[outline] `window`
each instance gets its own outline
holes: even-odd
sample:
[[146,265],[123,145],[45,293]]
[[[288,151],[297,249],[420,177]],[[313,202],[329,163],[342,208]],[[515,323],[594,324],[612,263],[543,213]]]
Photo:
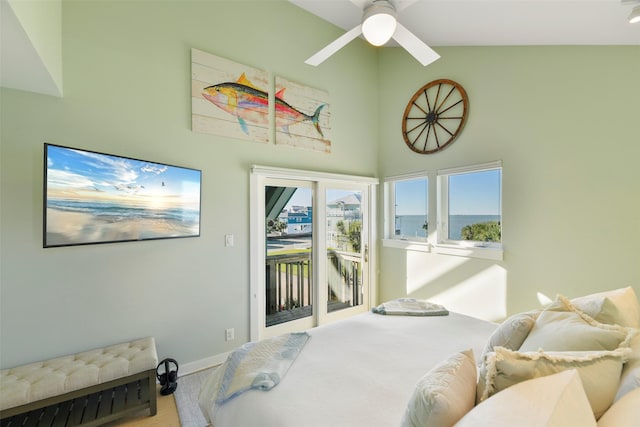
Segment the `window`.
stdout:
[[426,242],[429,230],[428,211],[428,179],[426,174],[414,175],[388,178],[385,182],[385,193],[387,210],[386,237],[392,239]]
[[386,178],[384,190],[385,202],[385,233],[384,246],[445,254],[498,260],[502,260],[502,161],[447,169],[437,171],[437,194],[428,193],[428,172]]
[[500,161],[491,163],[438,171],[438,244],[451,244],[469,247],[480,247],[502,249],[502,166]]

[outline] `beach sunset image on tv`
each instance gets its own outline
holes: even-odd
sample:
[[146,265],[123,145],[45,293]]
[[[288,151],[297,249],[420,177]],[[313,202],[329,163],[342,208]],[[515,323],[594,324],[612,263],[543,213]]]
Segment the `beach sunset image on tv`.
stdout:
[[50,144],[45,144],[44,221],[44,247],[200,236],[200,201],[201,171]]

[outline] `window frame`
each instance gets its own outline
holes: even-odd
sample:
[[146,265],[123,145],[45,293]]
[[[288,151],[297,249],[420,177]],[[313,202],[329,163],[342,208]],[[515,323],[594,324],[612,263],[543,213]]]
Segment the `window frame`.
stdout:
[[479,258],[503,260],[503,239],[499,242],[484,242],[461,240],[453,240],[448,238],[449,232],[448,226],[449,210],[449,177],[455,175],[496,170],[501,170],[500,185],[500,205],[501,227],[502,225],[502,183],[503,177],[502,168],[502,160],[453,168],[441,169],[437,171],[437,212],[436,216],[437,222],[437,239],[432,251],[438,253]]
[[384,221],[383,246],[392,247],[422,251],[430,251],[429,231],[425,237],[395,236],[395,198],[396,190],[395,185],[400,182],[422,179],[426,180],[426,190],[425,195],[426,212],[427,218],[430,218],[429,211],[430,202],[429,197],[429,174],[425,171],[393,176],[384,178]]

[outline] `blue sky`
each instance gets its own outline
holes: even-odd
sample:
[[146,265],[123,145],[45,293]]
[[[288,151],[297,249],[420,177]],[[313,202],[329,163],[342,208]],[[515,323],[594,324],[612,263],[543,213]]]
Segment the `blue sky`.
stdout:
[[[496,170],[485,171],[455,175],[450,175],[449,188],[449,214],[454,215],[499,215],[501,211],[501,170]],[[415,197],[419,194],[426,194],[427,188],[426,179],[416,179],[414,180],[402,181],[396,184],[396,215],[426,215],[428,210],[427,204],[424,197]],[[311,188],[300,188],[292,197],[287,206],[311,206],[312,192]],[[327,197],[328,201],[334,200],[352,192],[341,190],[329,190],[330,192]]]
[[[498,215],[501,211],[501,186],[501,170],[491,170],[479,172],[455,175],[450,175],[449,188],[449,214],[454,215]],[[426,180],[416,179],[417,180],[403,181],[396,185],[396,215],[425,215],[428,209],[426,204],[421,197],[416,197],[417,194],[426,194]]]
[[200,202],[200,171],[86,151],[49,145],[47,152],[47,185],[49,193],[80,199],[87,198],[118,200],[177,198]]
[[395,211],[396,215],[427,215],[428,210],[426,201],[427,183],[427,179],[416,179],[397,182],[395,187],[396,207]]
[[[306,207],[311,206],[312,194],[312,188],[299,188],[294,194],[289,201],[286,208],[290,208],[292,206],[304,206]],[[339,190],[335,189],[327,189],[327,203],[338,199],[346,195],[355,193],[360,191]]]
[[449,181],[449,215],[499,215],[501,212],[501,190],[500,186],[501,178],[501,170],[490,170],[486,171],[465,174],[451,175]]

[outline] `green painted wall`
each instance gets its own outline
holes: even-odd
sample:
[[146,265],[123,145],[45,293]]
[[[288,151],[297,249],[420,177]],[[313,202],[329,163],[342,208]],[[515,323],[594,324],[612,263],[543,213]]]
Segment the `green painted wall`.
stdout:
[[[537,291],[553,298],[558,292],[571,296],[632,285],[640,296],[640,178],[640,138],[637,127],[640,110],[640,46],[602,47],[444,47],[436,49],[443,58],[426,68],[421,67],[399,49],[384,49],[380,55],[380,111],[381,117],[379,177],[427,170],[430,175],[430,192],[436,193],[436,173],[439,169],[498,160],[503,160],[503,232],[504,260],[500,262],[454,257],[382,247],[381,252],[380,300],[406,295],[444,300],[454,309],[493,318],[538,306]],[[469,120],[457,141],[443,151],[433,155],[417,155],[406,147],[401,134],[401,120],[406,103],[421,86],[437,78],[449,78],[462,84],[470,98]],[[431,218],[435,218],[435,207],[431,205]]]
[[[285,1],[254,2],[148,1],[93,2],[65,0],[62,4],[62,34],[65,95],[62,99],[2,88],[1,97],[0,325],[2,367],[6,367],[143,336],[155,336],[160,357],[171,356],[184,363],[220,354],[249,339],[249,167],[254,164],[374,176],[377,170],[377,149],[377,71],[375,51],[361,41],[355,41],[319,69],[308,66],[302,62],[316,50],[339,35],[341,31]],[[43,143],[47,142],[200,169],[203,173],[201,238],[42,249],[42,209]],[[191,48],[196,48],[330,92],[333,148],[329,155],[191,132]],[[235,327],[236,341],[224,342],[224,328]],[[235,247],[224,247],[224,234],[235,234]]]
[[[443,58],[424,69],[400,49],[370,49],[362,40],[355,41],[317,69],[303,64],[304,59],[343,32],[284,1],[140,1],[94,2],[68,0],[62,1],[62,35],[65,95],[62,99],[1,88],[0,179],[0,364],[5,367],[147,335],[155,335],[160,357],[174,357],[184,364],[225,352],[249,339],[249,168],[252,164],[374,176],[394,175],[502,159],[504,163],[504,261],[496,263],[380,247],[380,300],[408,294],[422,297],[443,296],[472,312],[482,303],[475,296],[488,296],[486,318],[534,307],[536,291],[572,295],[632,284],[640,296],[640,254],[636,246],[640,238],[640,143],[633,127],[640,107],[637,78],[640,73],[640,47],[437,48]],[[201,169],[203,178],[201,238],[48,249],[42,249],[42,178],[44,141]],[[327,155],[194,133],[190,130],[190,48],[197,48],[330,92],[333,152]],[[443,77],[457,80],[467,89],[471,103],[470,119],[458,142],[435,156],[418,156],[405,147],[400,132],[401,115],[412,93],[428,81]],[[224,342],[224,328],[235,327],[236,342]],[[224,248],[224,234],[235,234],[235,247]]]

